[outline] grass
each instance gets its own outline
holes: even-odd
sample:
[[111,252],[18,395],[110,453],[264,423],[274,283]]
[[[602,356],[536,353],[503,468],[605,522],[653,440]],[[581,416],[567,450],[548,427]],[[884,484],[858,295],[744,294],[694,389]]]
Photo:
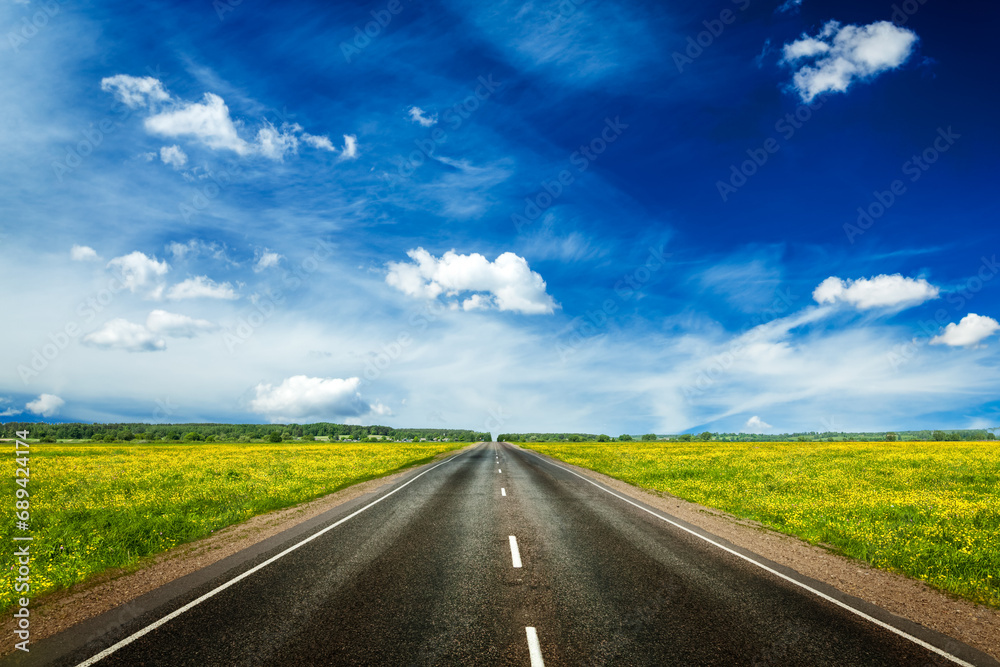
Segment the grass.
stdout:
[[923,581],[940,590],[1000,609],[1000,445],[991,442],[709,443],[659,442],[609,443],[531,443],[523,445],[566,462],[600,472],[636,486],[665,493],[757,521],[778,531],[831,547],[834,551]]
[[[265,512],[311,500],[351,485],[431,460],[437,454],[462,447],[465,443],[308,443],[244,444],[193,443],[189,444],[32,444],[30,453],[31,569],[31,598],[76,584],[112,568],[133,569],[145,558]],[[14,456],[3,457],[3,506],[0,536],[5,567],[0,595],[0,609],[10,608],[19,594],[14,593],[13,535],[27,535],[15,528]]]

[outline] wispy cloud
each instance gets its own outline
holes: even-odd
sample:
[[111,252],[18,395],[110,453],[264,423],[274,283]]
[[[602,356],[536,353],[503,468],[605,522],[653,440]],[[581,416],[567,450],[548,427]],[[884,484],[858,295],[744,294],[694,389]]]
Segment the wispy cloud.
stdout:
[[424,127],[430,127],[436,124],[438,118],[437,114],[427,115],[424,110],[416,106],[411,106],[408,112],[410,119],[415,122]]

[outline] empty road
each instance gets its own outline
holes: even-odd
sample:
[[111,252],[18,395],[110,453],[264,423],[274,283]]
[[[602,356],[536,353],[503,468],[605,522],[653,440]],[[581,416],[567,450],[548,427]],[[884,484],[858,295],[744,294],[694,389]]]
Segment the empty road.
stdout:
[[[501,443],[484,443],[444,461],[419,468],[391,486],[346,504],[199,573],[187,576],[130,604],[32,646],[32,655],[10,657],[10,664],[99,665],[103,667],[251,665],[657,665],[998,665],[992,659],[945,637],[904,627],[920,636],[908,638],[846,608],[853,600],[801,578],[793,573],[729,545],[632,500],[625,499],[541,456]],[[889,615],[860,603],[862,613],[887,620]]]

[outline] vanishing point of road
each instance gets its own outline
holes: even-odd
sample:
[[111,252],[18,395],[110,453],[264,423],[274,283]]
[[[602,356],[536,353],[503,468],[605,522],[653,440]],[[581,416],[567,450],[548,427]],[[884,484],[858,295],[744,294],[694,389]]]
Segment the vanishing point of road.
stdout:
[[513,665],[531,667],[570,665],[800,665],[927,666],[1000,664],[983,653],[838,592],[613,491],[549,459],[503,443],[483,443],[447,459],[415,469],[395,483],[347,503],[231,557],[32,646],[31,654],[8,657],[9,664],[113,667],[282,665]]

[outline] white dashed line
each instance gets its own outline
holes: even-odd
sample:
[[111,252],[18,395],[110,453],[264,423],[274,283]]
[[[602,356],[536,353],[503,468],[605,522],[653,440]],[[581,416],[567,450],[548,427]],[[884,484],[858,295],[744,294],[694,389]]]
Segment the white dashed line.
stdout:
[[502,496],[506,496],[507,495],[505,490],[506,489],[502,487],[501,490],[501,494]]
[[529,650],[530,662],[531,667],[544,667],[544,662],[542,656],[541,650],[537,635],[536,628],[528,626],[530,627],[526,627],[526,632]]
[[509,540],[510,548],[512,556],[513,568],[521,568],[522,566],[518,545],[515,536],[509,536]]

